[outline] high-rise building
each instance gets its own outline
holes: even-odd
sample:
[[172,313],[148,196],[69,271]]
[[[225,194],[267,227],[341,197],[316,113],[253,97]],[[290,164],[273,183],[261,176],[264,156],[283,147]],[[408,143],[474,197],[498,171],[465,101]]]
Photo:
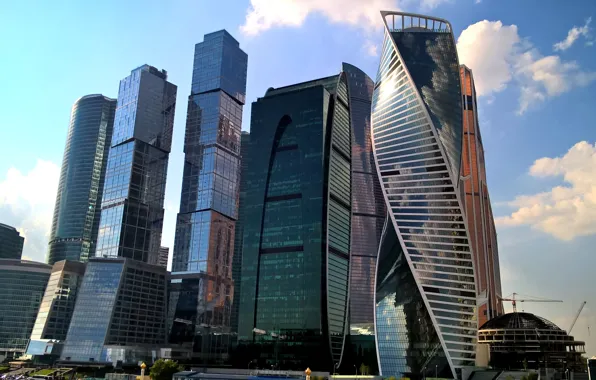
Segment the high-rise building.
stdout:
[[346,344],[346,355],[350,355],[345,368],[351,372],[353,364],[360,368],[362,364],[369,367],[373,374],[377,371],[377,360],[374,331],[374,292],[376,264],[380,238],[386,214],[385,204],[375,168],[371,138],[371,123],[370,112],[374,83],[371,78],[355,66],[345,63],[342,67],[346,75],[350,104],[350,118],[352,131],[351,162],[351,198],[352,204],[351,225],[349,305],[349,348]]
[[85,271],[85,264],[80,262],[63,260],[55,263],[52,268],[51,273],[35,322],[27,349],[27,355],[59,357],[62,342],[66,339],[69,326],[73,313],[77,297]]
[[163,208],[168,160],[171,146],[177,87],[168,81],[166,71],[157,69],[147,64],[132,70],[130,75],[120,82],[112,139],[109,153],[101,206],[101,218],[98,235],[96,257],[124,257],[157,265],[161,240],[164,210]]
[[240,179],[239,196],[238,217],[235,228],[234,245],[234,254],[232,262],[232,276],[234,284],[234,295],[231,318],[232,333],[237,335],[238,329],[239,304],[241,291],[241,278],[242,256],[245,216],[245,209],[244,205],[246,193],[246,173],[250,166],[249,162],[248,149],[250,141],[250,133],[243,131],[241,134],[241,153],[240,158],[241,162]]
[[275,89],[271,88],[252,105],[250,140],[248,151],[249,164],[243,174],[246,185],[243,206],[243,239],[239,312],[238,353],[247,362],[254,360],[256,366],[300,370],[307,367],[331,371],[340,364],[346,333],[351,225],[351,168],[350,104],[346,72],[337,75]]
[[180,209],[177,220],[172,266],[172,284],[170,298],[172,313],[167,321],[170,332],[170,343],[181,346],[204,363],[223,362],[228,356],[230,333],[230,318],[233,295],[232,267],[235,223],[237,215],[240,157],[240,140],[243,104],[245,100],[247,65],[247,55],[240,49],[239,44],[227,31],[221,30],[204,36],[204,41],[195,46],[191,94],[189,98],[184,150],[185,157]]
[[502,303],[499,298],[502,296],[498,252],[497,237],[487,184],[483,145],[478,120],[476,94],[472,71],[462,64],[460,71],[462,85],[463,107],[463,124],[464,128],[462,154],[461,176],[463,184],[464,195],[463,199],[465,207],[476,272],[478,304],[478,325],[481,326],[489,320],[503,314]]
[[167,247],[161,246],[159,250],[158,261],[157,265],[167,268],[168,259],[169,255],[169,248]]
[[24,260],[0,259],[0,359],[18,357],[25,352],[48,281],[52,267],[46,264]]
[[14,227],[4,224],[0,223],[0,259],[9,259],[20,260],[22,255],[23,248],[24,242],[24,237],[20,236],[20,233]]
[[152,361],[166,342],[165,320],[166,316],[168,271],[162,267],[124,258],[91,258],[87,264],[85,275],[81,284],[70,325],[60,359],[65,362],[88,362],[136,364],[140,361]]
[[99,94],[82,96],[73,105],[64,153],[50,236],[47,261],[51,265],[62,260],[86,261],[90,257],[94,257],[101,210],[102,193],[115,115],[116,101]]
[[417,378],[428,377],[454,378],[460,376],[462,367],[474,365],[477,328],[476,285],[473,251],[466,222],[462,187],[460,183],[460,167],[462,155],[463,116],[461,83],[457,53],[451,26],[446,20],[398,12],[381,12],[385,28],[385,36],[372,103],[372,135],[375,160],[388,211],[388,216],[383,231],[379,253],[376,282],[376,329],[380,371],[383,376]]

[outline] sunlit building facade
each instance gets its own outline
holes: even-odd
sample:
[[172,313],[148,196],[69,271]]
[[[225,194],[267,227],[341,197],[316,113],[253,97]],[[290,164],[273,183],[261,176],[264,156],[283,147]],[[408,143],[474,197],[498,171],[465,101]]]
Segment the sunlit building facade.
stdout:
[[121,80],[115,115],[114,126],[108,158],[101,208],[101,214],[96,251],[96,257],[124,257],[157,265],[161,240],[164,212],[163,208],[168,160],[171,146],[177,89],[175,85],[167,81],[167,72],[148,65],[143,65],[131,71],[129,76]]
[[112,135],[117,100],[98,94],[84,96],[76,100],[72,108],[69,126],[62,164],[50,235],[47,260],[50,265],[62,260],[86,261],[95,254],[101,211],[102,196],[109,151]]
[[462,94],[458,58],[451,26],[446,20],[398,12],[382,12],[385,29],[385,38],[372,103],[372,136],[375,161],[388,212],[382,235],[377,266],[375,319],[380,372],[384,376],[416,378],[433,377],[451,378],[461,376],[461,367],[474,365],[477,327],[476,284],[473,250],[467,229],[460,177],[463,137]]
[[245,100],[247,65],[247,54],[239,48],[239,44],[227,31],[221,30],[204,36],[204,41],[197,44],[195,50],[191,90],[188,103],[186,130],[184,146],[185,157],[180,209],[177,218],[173,257],[168,326],[173,355],[185,352],[203,363],[214,363],[221,364],[227,360],[231,334],[231,312],[233,296],[232,263],[233,259],[235,226],[238,215],[238,205],[242,111]]
[[462,85],[463,117],[464,133],[463,138],[461,175],[464,194],[463,198],[476,270],[478,302],[478,315],[479,327],[489,320],[503,314],[502,304],[499,300],[502,295],[497,239],[496,232],[487,183],[483,145],[478,120],[476,94],[472,71],[463,64],[460,69]]

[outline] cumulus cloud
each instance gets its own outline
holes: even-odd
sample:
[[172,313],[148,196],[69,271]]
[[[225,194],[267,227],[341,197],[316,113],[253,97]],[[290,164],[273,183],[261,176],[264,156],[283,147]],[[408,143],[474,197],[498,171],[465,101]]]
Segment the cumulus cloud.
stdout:
[[373,57],[377,57],[378,55],[378,49],[379,49],[378,45],[373,42],[370,40],[366,40],[364,44],[363,48],[369,56]]
[[592,45],[593,43],[590,38],[590,30],[591,16],[586,21],[582,27],[573,26],[568,32],[567,37],[563,40],[554,44],[552,48],[556,51],[563,51],[569,49],[578,39],[581,36],[588,39],[587,44]]
[[529,170],[531,176],[539,178],[562,178],[563,184],[555,187],[548,191],[536,194],[519,196],[508,204],[517,210],[507,216],[496,218],[496,224],[503,226],[511,226],[528,225],[536,229],[549,234],[560,240],[571,240],[579,236],[584,236],[596,234],[596,146],[585,141],[581,141],[570,148],[566,154],[561,157],[551,158],[547,157],[536,160]]
[[7,172],[5,177],[0,183],[0,222],[13,226],[18,229],[25,240],[23,256],[36,261],[45,261],[48,239],[51,227],[53,211],[60,173],[59,166],[51,162],[38,160],[34,168],[28,172],[24,173],[15,168],[10,168]]
[[460,35],[457,42],[458,55],[461,63],[465,64],[473,70],[478,96],[489,96],[504,90],[509,84],[516,84],[519,89],[519,104],[518,113],[522,114],[533,105],[544,101],[550,97],[557,96],[576,87],[585,86],[596,80],[596,72],[584,72],[575,61],[564,61],[557,55],[544,56],[526,39],[519,36],[517,25],[505,25],[500,21],[493,21],[483,20],[467,27]]

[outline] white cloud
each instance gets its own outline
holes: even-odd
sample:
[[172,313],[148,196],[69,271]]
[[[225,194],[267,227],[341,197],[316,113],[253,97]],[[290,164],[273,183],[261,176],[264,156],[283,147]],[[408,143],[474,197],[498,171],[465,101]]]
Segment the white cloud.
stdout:
[[490,96],[503,90],[509,85],[515,83],[519,88],[519,104],[518,113],[522,114],[531,106],[580,86],[586,86],[596,79],[596,72],[583,72],[575,61],[564,62],[558,55],[543,56],[528,40],[521,38],[516,25],[505,25],[500,21],[493,21],[483,20],[467,27],[460,35],[457,42],[458,55],[461,63],[465,64],[473,70],[477,92],[479,96]]
[[[585,38],[590,38],[590,30],[591,16],[585,22],[584,26],[580,27],[575,26],[568,31],[567,37],[563,40],[554,44],[552,48],[556,51],[562,51],[566,50],[572,46],[577,40],[581,35]],[[593,42],[588,39],[587,43],[590,47]]]
[[584,140],[571,147],[567,153],[561,157],[550,158],[546,157],[536,160],[529,171],[530,176],[547,178],[554,177],[562,177],[564,184],[555,187],[548,191],[536,194],[519,196],[508,205],[517,208],[514,212],[507,216],[496,218],[496,224],[503,226],[511,226],[528,225],[536,229],[549,234],[560,240],[571,240],[579,236],[584,236],[596,234],[596,145],[592,145]]
[[38,160],[34,168],[25,174],[15,168],[10,168],[7,172],[5,177],[0,183],[0,208],[1,222],[16,227],[25,239],[23,255],[29,259],[40,261],[45,261],[48,239],[51,227],[53,211],[60,173],[59,166],[51,162]]
[[370,0],[366,1],[358,0],[251,0],[251,7],[248,9],[244,25],[241,26],[241,31],[247,35],[256,35],[271,28],[284,26],[297,27],[301,26],[309,15],[315,13],[322,14],[332,22],[337,23],[342,23],[366,29],[380,27],[382,21],[379,11],[386,9],[396,9],[398,0]]

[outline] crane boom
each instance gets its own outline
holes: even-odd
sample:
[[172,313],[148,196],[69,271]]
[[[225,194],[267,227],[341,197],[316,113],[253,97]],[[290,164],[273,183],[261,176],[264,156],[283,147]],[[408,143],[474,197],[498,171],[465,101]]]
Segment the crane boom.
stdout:
[[568,330],[568,333],[570,336],[571,332],[571,331],[575,325],[583,309],[587,302],[585,301],[583,301],[571,325]]
[[500,297],[498,298],[502,301],[508,301],[512,302],[512,304],[513,312],[516,313],[517,311],[516,305],[518,301],[519,302],[563,302],[562,300],[542,299],[516,299],[517,293],[513,293],[511,298],[504,298]]

